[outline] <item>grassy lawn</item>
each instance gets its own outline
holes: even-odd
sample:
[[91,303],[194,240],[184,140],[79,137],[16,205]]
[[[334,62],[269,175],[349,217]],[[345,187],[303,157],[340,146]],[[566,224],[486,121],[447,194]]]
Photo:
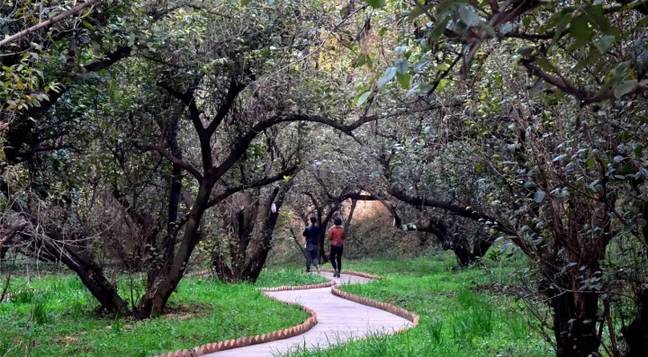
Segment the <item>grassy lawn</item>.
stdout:
[[[99,317],[95,314],[96,302],[76,277],[59,275],[12,279],[11,291],[13,295],[11,302],[0,304],[0,356],[147,356],[215,341],[268,332],[300,323],[307,317],[306,313],[297,308],[275,302],[264,297],[256,290],[256,286],[276,286],[290,284],[305,284],[326,281],[321,277],[304,274],[296,267],[265,271],[256,285],[246,284],[224,284],[211,280],[196,278],[186,278],[172,296],[169,305],[170,314],[158,318],[140,321]],[[124,296],[130,296],[129,279],[122,279],[119,286]]]
[[401,306],[420,315],[421,321],[418,327],[391,337],[378,337],[351,343],[329,350],[302,353],[306,356],[481,356],[549,356],[554,353],[550,345],[543,340],[536,328],[535,322],[528,320],[523,304],[512,297],[473,291],[474,287],[507,278],[509,270],[500,267],[456,269],[454,258],[448,254],[441,254],[430,257],[399,261],[391,260],[369,260],[345,263],[345,269],[361,271],[382,275],[384,279],[364,285],[345,286],[343,290]]

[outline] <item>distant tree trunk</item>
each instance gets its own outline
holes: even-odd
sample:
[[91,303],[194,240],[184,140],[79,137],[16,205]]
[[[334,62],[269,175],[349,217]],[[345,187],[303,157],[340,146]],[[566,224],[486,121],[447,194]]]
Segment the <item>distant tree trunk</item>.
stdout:
[[11,226],[7,227],[3,227],[0,231],[0,261],[4,259],[9,249],[10,248],[15,237],[19,235],[21,231],[25,228],[26,224],[18,224]]
[[[212,256],[213,260],[213,268],[219,278],[224,282],[256,281],[264,267],[271,248],[274,229],[278,221],[280,209],[292,182],[287,182],[274,189],[262,203],[256,202],[251,206],[243,207],[237,214],[237,222],[233,225],[238,233],[230,237],[230,248],[229,265],[225,260],[219,249],[215,249]],[[258,197],[261,192],[257,192]]]
[[326,235],[327,229],[333,217],[339,210],[341,206],[341,202],[337,201],[329,205],[329,208],[324,216],[323,221],[320,222],[320,234],[318,244],[319,242],[320,258],[320,263],[323,264],[328,262],[329,260],[325,253],[325,247]]
[[[250,249],[244,272],[247,281],[256,281],[264,267],[269,253],[272,247],[272,240],[274,229],[278,221],[279,215],[279,211],[284,201],[289,188],[291,184],[287,184],[280,188],[275,188],[270,198],[263,208],[263,213],[265,217],[259,235],[258,239],[255,239]],[[273,202],[275,206],[275,212],[271,210]]]
[[352,201],[348,217],[344,223],[344,229],[345,235],[347,238],[351,236],[351,225],[353,218],[355,210],[356,209],[358,200],[357,199],[353,199],[350,201]]
[[11,274],[7,274],[5,278],[5,280],[2,289],[0,293],[0,303],[2,303],[4,301],[8,294],[7,295],[8,291],[9,288],[12,275]]
[[469,266],[478,262],[485,254],[495,241],[495,237],[492,236],[481,231],[479,231],[469,238],[451,237],[452,250],[454,251],[461,266]]
[[215,246],[212,255],[212,267],[219,279],[225,282],[236,282],[249,280],[244,271],[247,257],[247,253],[250,243],[254,240],[253,236],[259,213],[259,209],[260,203],[258,198],[261,194],[261,191],[257,189],[252,193],[241,193],[234,197],[239,199],[231,205],[238,205],[241,206],[229,211],[226,217],[225,225],[232,227],[232,232],[227,237],[229,257],[223,256],[223,252],[218,245]]
[[444,250],[453,250],[459,266],[469,266],[476,263],[494,243],[494,238],[489,235],[478,233],[471,238],[456,236],[451,233],[446,223],[439,219],[434,217],[411,224],[401,225],[401,219],[396,214],[394,223],[397,228],[412,231],[426,232],[435,235],[441,244]]
[[451,249],[454,253],[460,266],[464,267],[469,266],[476,263],[480,257],[476,254],[472,252],[470,248],[462,244],[452,244],[452,248]]

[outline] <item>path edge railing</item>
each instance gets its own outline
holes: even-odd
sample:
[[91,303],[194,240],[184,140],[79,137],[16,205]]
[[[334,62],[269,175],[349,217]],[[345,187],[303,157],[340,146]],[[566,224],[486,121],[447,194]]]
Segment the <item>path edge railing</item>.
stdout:
[[[373,280],[379,280],[383,279],[383,277],[379,275],[375,275],[363,272],[353,271],[346,271],[346,270],[342,272],[344,274],[357,276]],[[321,272],[327,272],[331,273],[335,271],[331,269],[322,269]]]
[[[369,306],[383,310],[403,318],[411,322],[412,326],[402,330],[401,331],[416,327],[420,321],[420,315],[395,305],[380,301],[371,299],[363,296],[344,291],[338,288],[338,286],[333,286],[331,290],[332,294],[339,297],[361,304]],[[382,276],[361,272],[353,271],[344,271],[345,274],[354,275],[370,279],[377,280],[383,279]],[[332,272],[332,270],[322,270],[325,271]]]

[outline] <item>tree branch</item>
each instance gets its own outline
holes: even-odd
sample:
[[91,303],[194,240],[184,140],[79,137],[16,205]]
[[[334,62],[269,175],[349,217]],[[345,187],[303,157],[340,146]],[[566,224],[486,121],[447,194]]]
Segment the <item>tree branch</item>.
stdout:
[[[562,91],[574,97],[580,101],[583,106],[602,101],[615,98],[614,91],[605,88],[595,93],[579,88],[559,75],[554,75],[544,71],[531,59],[522,59],[521,64],[528,70],[531,75],[534,75],[540,78],[556,87]],[[630,91],[626,95],[645,91],[647,88],[639,83]]]
[[167,150],[163,147],[159,145],[152,145],[142,145],[143,149],[151,151],[155,151],[170,161],[174,164],[180,167],[193,175],[198,181],[202,181],[203,177],[201,173],[194,167],[188,163],[174,156],[171,152]]
[[293,166],[276,174],[276,175],[265,177],[261,179],[255,181],[248,184],[231,187],[226,188],[225,191],[220,193],[209,200],[207,207],[212,207],[216,205],[224,200],[233,194],[247,189],[253,188],[262,187],[275,182],[282,180],[287,176],[292,176],[301,169],[297,166]]
[[396,198],[402,201],[415,206],[422,206],[442,209],[453,213],[459,216],[480,221],[488,221],[493,222],[493,228],[510,235],[516,235],[517,233],[513,229],[502,223],[497,219],[493,217],[475,210],[470,207],[465,207],[459,206],[447,201],[442,201],[419,197],[410,195],[394,186],[392,186],[389,191],[390,194]]
[[23,30],[0,41],[0,47],[4,46],[8,44],[16,41],[25,36],[29,34],[50,26],[71,16],[81,11],[86,8],[96,4],[103,0],[89,0],[85,2],[80,4],[70,9],[45,21],[39,23],[33,26]]
[[211,136],[229,112],[234,102],[238,95],[245,87],[245,85],[241,83],[235,78],[230,78],[230,85],[227,93],[217,112],[215,117],[209,125],[206,130],[207,135]]

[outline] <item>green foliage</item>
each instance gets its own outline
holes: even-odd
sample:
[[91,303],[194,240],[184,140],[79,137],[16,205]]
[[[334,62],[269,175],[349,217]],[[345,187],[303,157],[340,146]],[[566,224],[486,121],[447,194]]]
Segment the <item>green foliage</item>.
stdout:
[[371,7],[376,8],[381,8],[385,6],[386,4],[386,0],[365,0]]
[[265,270],[259,277],[259,278],[255,283],[256,286],[261,287],[269,287],[287,285],[305,285],[325,282],[327,279],[315,274],[304,274],[303,271],[304,268],[300,266],[290,266],[286,267],[275,267]]

